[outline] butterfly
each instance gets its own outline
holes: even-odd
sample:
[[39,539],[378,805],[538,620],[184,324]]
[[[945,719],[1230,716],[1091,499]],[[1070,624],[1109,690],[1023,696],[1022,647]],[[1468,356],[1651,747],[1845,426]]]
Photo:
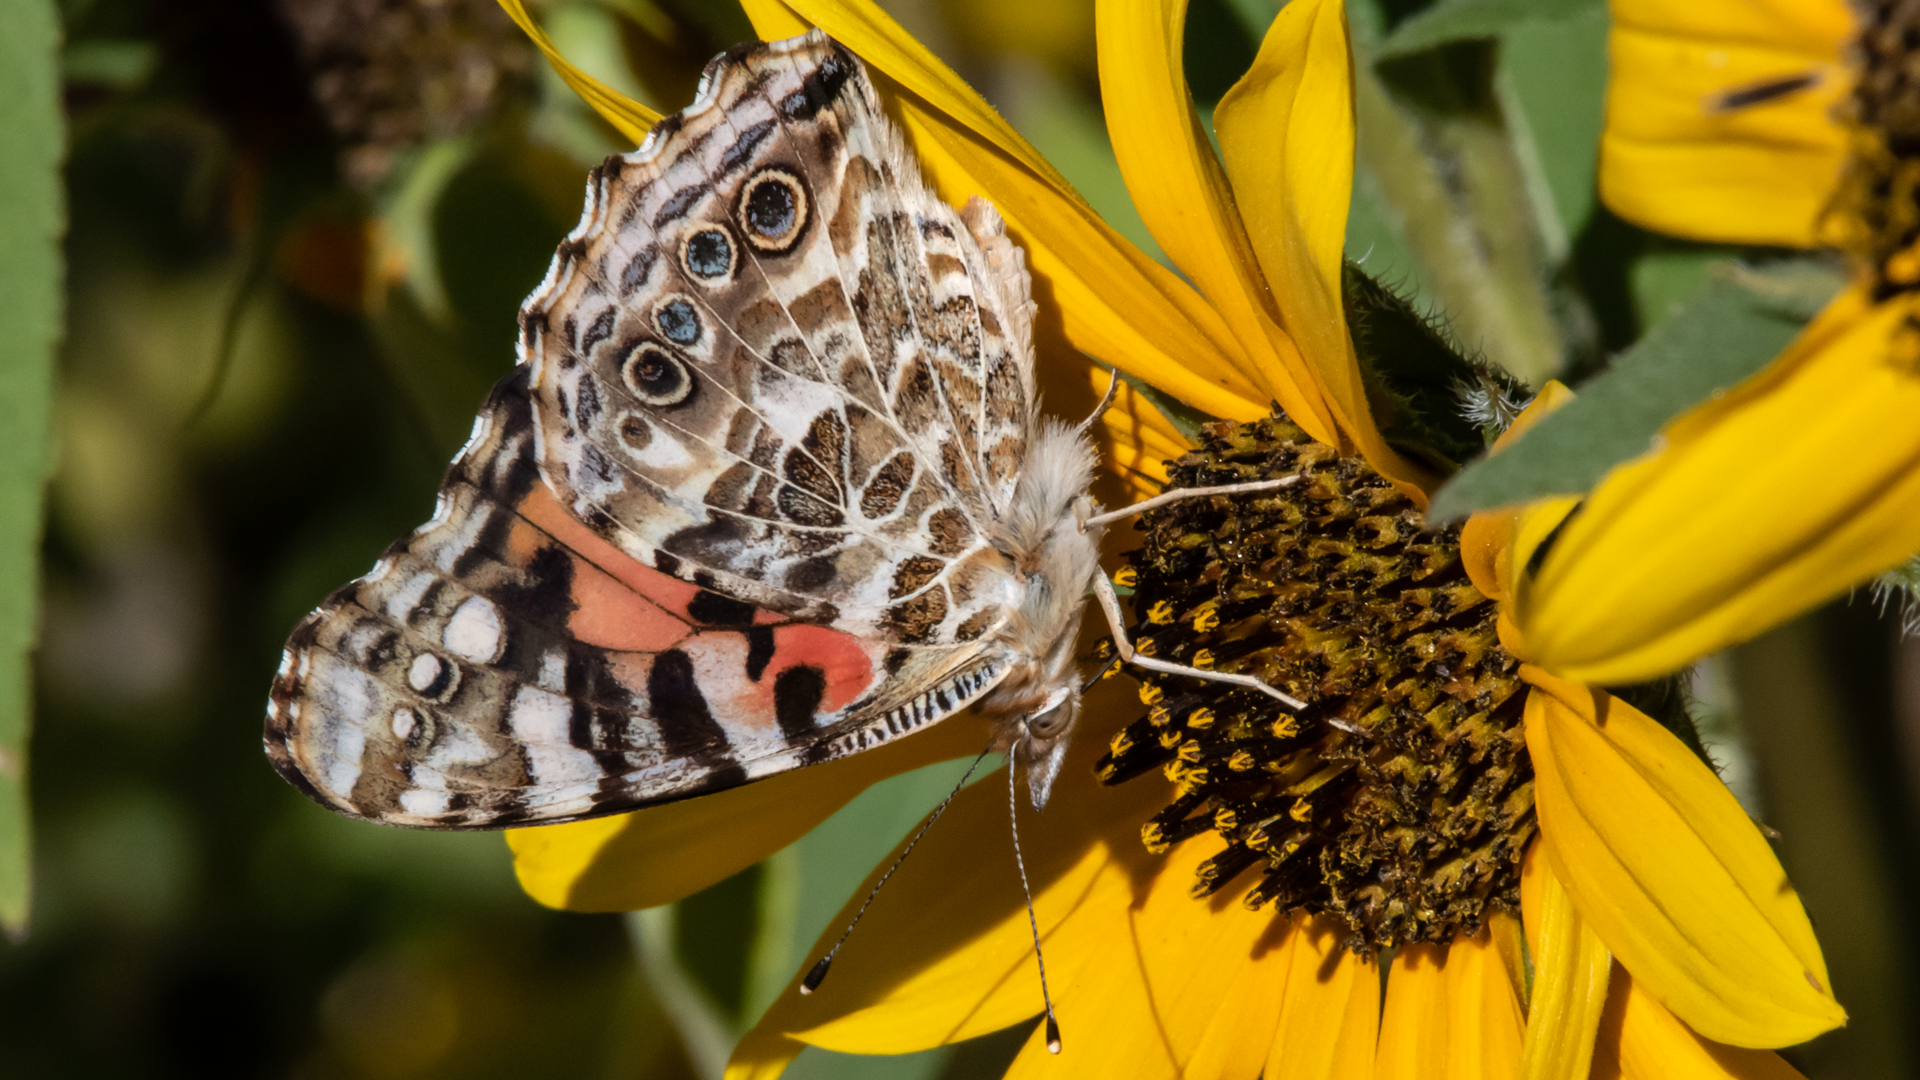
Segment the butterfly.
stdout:
[[336,591],[292,631],[271,691],[264,744],[279,773],[321,804],[359,819],[430,828],[492,828],[586,818],[709,793],[895,740],[971,706],[996,719],[996,744],[1024,765],[1034,806],[1044,806],[1078,716],[1081,687],[1073,646],[1090,590],[1100,598],[1124,656],[1148,667],[1272,689],[1247,676],[1203,672],[1133,654],[1098,556],[1106,523],[1087,494],[1097,460],[1088,431],[1038,414],[1029,273],[997,212],[978,196],[957,212],[927,190],[858,60],[821,33],[737,47],[710,63],[691,107],[658,123],[640,148],[591,171],[582,218],[521,310],[517,366],[494,387],[444,480],[432,520],[387,550],[369,574]]

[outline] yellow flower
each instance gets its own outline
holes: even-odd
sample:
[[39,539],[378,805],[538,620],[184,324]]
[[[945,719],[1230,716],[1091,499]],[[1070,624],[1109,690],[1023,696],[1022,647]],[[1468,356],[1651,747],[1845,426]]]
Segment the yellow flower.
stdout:
[[1839,245],[1857,256],[1859,276],[1770,366],[1725,396],[1699,405],[1670,423],[1652,452],[1609,473],[1519,592],[1519,618],[1541,664],[1567,677],[1614,684],[1644,680],[1757,634],[1903,561],[1920,547],[1920,345],[1914,326],[1920,299],[1915,163],[1881,122],[1898,122],[1886,78],[1905,57],[1885,52],[1904,37],[1881,26],[1863,28],[1860,72],[1842,62],[1857,30],[1844,0],[1708,0],[1680,5],[1656,0],[1613,0],[1612,71],[1600,169],[1601,196],[1615,213],[1650,228],[1698,240],[1796,246]]
[[[1224,803],[1198,818],[1197,836],[1140,844],[1143,823],[1173,821],[1161,807],[1206,790],[1207,740],[1245,737],[1244,714],[1183,704],[1185,733],[1168,740],[1132,739],[1174,715],[1161,684],[1140,688],[1153,711],[1123,728],[1122,682],[1101,682],[1046,815],[1028,828],[1026,859],[1068,1046],[1051,1060],[1037,1026],[1014,1074],[1256,1077],[1415,1075],[1581,1077],[1589,1075],[1794,1076],[1767,1048],[1801,1041],[1844,1021],[1804,912],[1768,846],[1712,772],[1665,729],[1624,702],[1524,663],[1534,652],[1511,615],[1516,573],[1573,508],[1565,501],[1474,519],[1454,550],[1406,529],[1454,580],[1438,611],[1479,606],[1486,614],[1462,647],[1489,658],[1506,702],[1502,731],[1483,712],[1452,730],[1506,743],[1525,766],[1507,777],[1492,907],[1467,898],[1464,919],[1376,897],[1382,943],[1400,945],[1384,995],[1373,955],[1345,947],[1365,918],[1328,909],[1255,910],[1234,902],[1274,883],[1244,881],[1253,823]],[[1128,247],[967,86],[869,4],[753,0],[748,9],[769,38],[821,26],[865,58],[943,195],[956,201],[980,191],[1000,206],[1027,249],[1064,340],[1215,414],[1255,421],[1277,400],[1296,424],[1289,452],[1363,454],[1393,488],[1358,469],[1366,498],[1406,516],[1365,518],[1379,538],[1411,521],[1425,478],[1384,447],[1366,407],[1340,309],[1339,263],[1352,153],[1351,63],[1342,8],[1332,0],[1295,0],[1276,21],[1253,67],[1215,115],[1224,161],[1214,156],[1180,78],[1182,4],[1109,2],[1098,7],[1099,58],[1113,141],[1142,215],[1198,292]],[[841,953],[830,986],[809,997],[786,992],[737,1049],[730,1076],[776,1076],[805,1044],[864,1053],[906,1052],[1007,1028],[1042,1011],[1021,890],[1006,854],[1006,798],[990,780],[963,791]],[[667,902],[719,880],[792,841],[877,778],[982,745],[979,722],[957,716],[910,740],[724,793],[611,819],[510,833],[521,883],[542,903],[581,910],[621,910]],[[1154,410],[1132,398],[1108,433],[1139,474],[1185,448]],[[1111,787],[1094,780],[1094,759],[1151,744],[1167,752],[1168,783],[1145,775]],[[1172,642],[1242,630],[1205,603],[1158,623]],[[1285,821],[1308,827],[1341,809],[1315,806],[1331,779],[1288,787]],[[1475,687],[1424,685],[1412,691],[1475,705]],[[1283,741],[1303,735],[1298,719],[1284,716],[1254,734]],[[1263,766],[1245,742],[1222,766],[1243,774]],[[1552,386],[1520,423],[1530,422],[1566,395]],[[1358,499],[1359,487],[1310,496]]]

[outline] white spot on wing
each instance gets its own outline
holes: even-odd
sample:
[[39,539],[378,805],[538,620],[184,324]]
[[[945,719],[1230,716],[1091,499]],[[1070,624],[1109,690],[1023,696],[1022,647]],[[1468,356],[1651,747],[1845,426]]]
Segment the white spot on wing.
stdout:
[[553,648],[543,652],[538,685],[557,693],[565,692],[565,655],[561,649]]
[[348,797],[361,771],[360,760],[365,744],[365,730],[356,724],[336,724],[335,729],[334,757],[328,763],[326,781],[328,789],[344,799]]
[[389,597],[385,606],[387,614],[396,621],[405,624],[408,618],[417,606],[436,576],[432,573],[423,571],[408,579],[401,588]]
[[497,608],[489,601],[477,595],[464,601],[448,621],[443,637],[444,646],[456,655],[475,663],[489,663],[500,655],[504,641],[502,625]]
[[603,771],[591,753],[573,748],[568,740],[572,706],[570,700],[536,688],[524,686],[516,693],[508,718],[508,725],[513,735],[521,742],[534,782],[543,786],[588,782],[596,779]]
[[416,657],[409,670],[408,685],[417,692],[424,692],[440,678],[444,669],[444,662],[430,653],[423,653]]
[[451,798],[447,792],[415,788],[402,792],[400,796],[401,807],[408,813],[420,817],[437,817],[445,813]]
[[416,725],[416,717],[410,709],[403,707],[396,709],[392,715],[391,722],[391,728],[396,738],[404,741],[411,735]]

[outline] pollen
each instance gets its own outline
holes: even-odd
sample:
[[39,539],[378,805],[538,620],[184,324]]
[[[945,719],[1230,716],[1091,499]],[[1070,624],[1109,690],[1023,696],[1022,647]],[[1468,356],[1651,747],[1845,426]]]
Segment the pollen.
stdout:
[[1131,742],[1100,760],[1096,773],[1109,785],[1158,769],[1175,785],[1172,801],[1142,828],[1150,850],[1160,851],[1210,831],[1227,843],[1195,873],[1194,895],[1212,896],[1237,884],[1247,906],[1335,914],[1347,923],[1353,948],[1391,947],[1476,933],[1493,910],[1517,910],[1520,860],[1535,832],[1533,775],[1520,722],[1524,699],[1516,661],[1498,645],[1496,607],[1472,586],[1460,561],[1457,530],[1431,530],[1413,505],[1360,459],[1341,457],[1277,415],[1252,424],[1208,424],[1200,449],[1171,464],[1171,486],[1209,486],[1302,474],[1306,481],[1273,493],[1176,501],[1141,517],[1142,548],[1129,556],[1135,575],[1136,644],[1199,667],[1254,676],[1308,704],[1294,711],[1254,689],[1149,672],[1140,691],[1151,711],[1126,728]]
[[1209,603],[1204,605],[1193,614],[1191,620],[1191,625],[1196,632],[1205,633],[1215,630],[1219,627],[1220,619],[1217,606]]
[[1116,587],[1130,590],[1136,587],[1137,581],[1137,570],[1130,565],[1122,568],[1114,574],[1111,580]]

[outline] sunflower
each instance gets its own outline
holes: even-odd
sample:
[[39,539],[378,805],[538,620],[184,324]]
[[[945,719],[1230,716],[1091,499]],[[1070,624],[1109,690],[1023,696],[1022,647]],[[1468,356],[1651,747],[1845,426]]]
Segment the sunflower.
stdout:
[[1695,240],[1794,247],[1837,246],[1855,263],[1854,280],[1767,368],[1725,395],[1696,406],[1670,423],[1653,452],[1612,470],[1569,524],[1519,598],[1518,619],[1542,664],[1567,677],[1617,684],[1649,678],[1754,635],[1904,561],[1920,549],[1920,330],[1920,198],[1920,87],[1910,75],[1916,26],[1911,7],[1887,1],[1851,6],[1841,0],[1778,0],[1768,3],[1613,0],[1610,83],[1599,173],[1600,197],[1616,214],[1648,228]]
[[[1298,716],[1268,713],[1214,687],[1147,679],[1131,707],[1124,679],[1095,688],[1071,759],[1024,851],[1066,1048],[1053,1059],[1037,1024],[1014,1074],[1289,1077],[1440,1072],[1461,1076],[1794,1076],[1768,1048],[1800,1042],[1844,1022],[1805,913],[1763,837],[1711,771],[1678,738],[1623,700],[1536,667],[1511,603],[1525,567],[1574,507],[1569,499],[1477,518],[1453,534],[1421,528],[1430,476],[1386,446],[1368,407],[1341,302],[1341,252],[1353,154],[1351,59],[1343,10],[1334,0],[1294,0],[1274,22],[1251,69],[1215,112],[1216,157],[1181,76],[1182,3],[1101,3],[1098,57],[1111,136],[1132,196],[1184,281],[1125,243],[963,82],[869,3],[751,1],[746,7],[765,38],[822,28],[865,59],[932,181],[950,201],[984,193],[1027,249],[1042,304],[1057,320],[1043,357],[1069,344],[1221,419],[1192,447],[1138,394],[1107,419],[1112,461],[1142,487],[1236,475],[1303,475],[1303,484],[1242,503],[1175,503],[1144,520],[1146,544],[1128,569],[1143,610],[1140,641],[1204,667],[1256,671],[1311,702]],[[963,790],[869,912],[820,993],[785,992],[735,1051],[730,1076],[774,1077],[808,1044],[857,1053],[905,1053],[1028,1022],[1043,1011],[1019,877],[1007,853],[1005,777]],[[540,902],[578,910],[625,910],[669,902],[730,875],[798,837],[877,778],[977,749],[984,730],[959,716],[909,740],[725,793],[609,819],[509,833],[522,886]],[[1521,429],[1568,396],[1552,385],[1514,425]]]

